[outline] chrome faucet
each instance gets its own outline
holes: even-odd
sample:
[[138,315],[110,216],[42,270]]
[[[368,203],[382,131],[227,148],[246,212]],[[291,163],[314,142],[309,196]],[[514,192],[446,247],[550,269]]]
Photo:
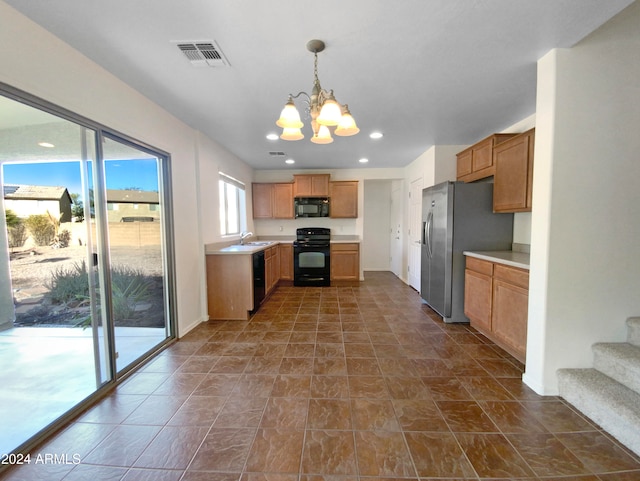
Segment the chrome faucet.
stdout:
[[240,245],[244,245],[244,241],[249,237],[253,236],[253,233],[251,232],[242,232],[240,235]]

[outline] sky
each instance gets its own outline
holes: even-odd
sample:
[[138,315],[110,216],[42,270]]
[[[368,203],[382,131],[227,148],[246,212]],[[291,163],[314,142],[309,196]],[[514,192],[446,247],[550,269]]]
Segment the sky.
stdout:
[[[4,184],[21,184],[47,186],[65,186],[70,194],[81,193],[80,162],[44,162],[42,163],[8,163],[2,165],[2,179]],[[131,159],[129,160],[119,160],[105,161],[105,175],[107,189],[121,190],[134,187],[146,191],[158,191],[157,159]]]

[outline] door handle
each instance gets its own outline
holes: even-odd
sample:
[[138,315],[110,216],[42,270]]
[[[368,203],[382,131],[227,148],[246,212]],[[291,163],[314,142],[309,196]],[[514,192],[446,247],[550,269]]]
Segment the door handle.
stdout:
[[431,259],[433,253],[432,250],[431,240],[432,235],[433,217],[433,213],[431,210],[428,215],[426,224],[425,233],[427,248],[428,254]]

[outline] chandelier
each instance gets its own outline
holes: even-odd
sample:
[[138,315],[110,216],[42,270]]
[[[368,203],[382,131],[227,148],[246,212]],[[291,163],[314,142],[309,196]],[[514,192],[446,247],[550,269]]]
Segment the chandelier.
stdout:
[[305,112],[306,116],[311,118],[311,125],[313,133],[311,142],[318,144],[327,144],[333,142],[330,127],[334,134],[340,136],[349,136],[357,134],[359,130],[346,104],[342,105],[337,102],[333,94],[333,90],[327,91],[321,88],[317,71],[317,54],[325,49],[324,41],[314,39],[309,41],[306,46],[308,50],[314,54],[314,83],[311,95],[303,91],[295,95],[289,94],[288,100],[275,124],[283,129],[280,139],[291,141],[303,139],[304,135],[301,130],[304,124],[300,119],[300,115],[294,103],[294,99],[303,96],[303,100],[306,104]]

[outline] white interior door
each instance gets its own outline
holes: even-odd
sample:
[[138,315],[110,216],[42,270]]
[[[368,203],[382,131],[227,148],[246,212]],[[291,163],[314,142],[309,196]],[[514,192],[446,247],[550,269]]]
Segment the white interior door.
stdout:
[[390,235],[390,269],[396,276],[401,277],[402,261],[402,246],[403,242],[402,229],[402,182],[393,182],[391,192],[391,210],[389,231]]
[[408,266],[409,274],[409,285],[419,291],[420,287],[421,257],[421,235],[422,197],[423,179],[419,178],[411,182],[410,189],[409,212],[409,262]]

